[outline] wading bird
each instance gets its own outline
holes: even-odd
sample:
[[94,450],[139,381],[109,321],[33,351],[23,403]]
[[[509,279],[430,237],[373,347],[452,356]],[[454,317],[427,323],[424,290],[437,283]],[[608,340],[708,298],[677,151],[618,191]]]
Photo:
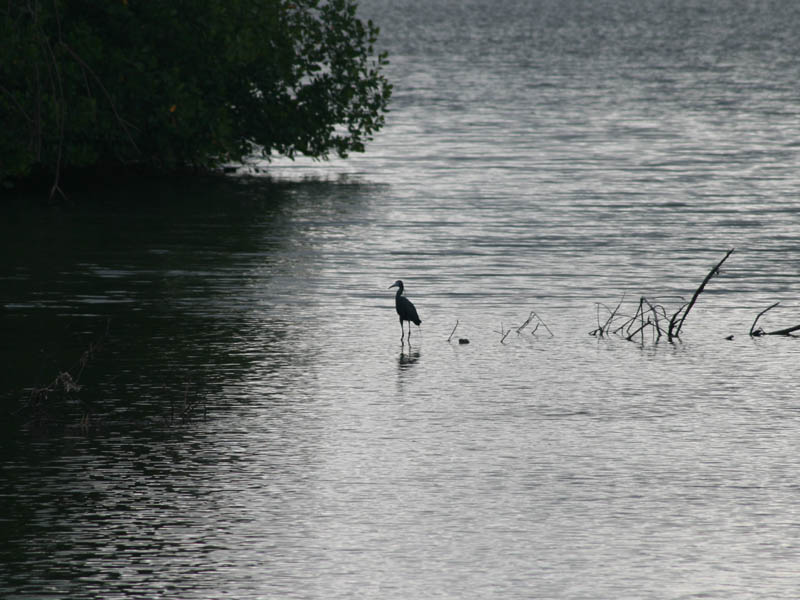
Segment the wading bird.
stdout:
[[388,288],[398,287],[396,294],[396,309],[401,325],[401,343],[404,339],[405,335],[405,330],[403,325],[403,321],[409,321],[409,341],[410,343],[411,326],[411,322],[418,326],[422,323],[412,302],[402,295],[404,290],[404,283],[400,280],[398,280]]

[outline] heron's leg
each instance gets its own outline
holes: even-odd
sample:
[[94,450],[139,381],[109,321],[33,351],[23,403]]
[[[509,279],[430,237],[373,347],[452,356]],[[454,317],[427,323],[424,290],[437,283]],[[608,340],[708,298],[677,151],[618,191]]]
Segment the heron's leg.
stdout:
[[400,319],[401,331],[401,342],[404,341],[405,335],[405,330],[403,325],[403,321],[404,320]]

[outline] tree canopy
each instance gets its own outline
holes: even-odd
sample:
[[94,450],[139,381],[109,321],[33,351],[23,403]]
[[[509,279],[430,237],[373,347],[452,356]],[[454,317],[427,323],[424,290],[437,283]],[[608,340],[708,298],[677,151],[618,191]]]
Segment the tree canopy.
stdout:
[[0,179],[45,172],[56,179],[63,168],[138,165],[167,170],[189,166],[212,167],[226,161],[238,161],[258,151],[265,156],[302,154],[320,158],[364,150],[364,145],[383,124],[391,87],[381,71],[387,62],[386,54],[374,51],[379,28],[358,18],[354,0],[124,0],[101,2],[90,0],[10,0],[0,10]]

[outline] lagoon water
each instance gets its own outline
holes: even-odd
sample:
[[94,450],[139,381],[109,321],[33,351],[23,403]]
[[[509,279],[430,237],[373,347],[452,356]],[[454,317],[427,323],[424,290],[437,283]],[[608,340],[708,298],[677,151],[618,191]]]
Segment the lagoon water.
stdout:
[[[224,180],[156,182],[79,192],[75,206],[56,210],[3,206],[0,315],[4,420],[0,488],[0,595],[4,598],[504,598],[795,598],[800,587],[799,340],[746,335],[757,313],[780,301],[760,322],[767,330],[800,324],[800,137],[800,5],[790,1],[471,1],[363,0],[359,10],[382,26],[381,45],[390,51],[394,100],[386,127],[363,155],[346,160],[253,163],[243,175]],[[589,337],[600,314],[626,297],[625,311],[643,294],[675,310],[730,248],[736,249],[695,305],[678,342]],[[31,425],[28,393],[68,368],[77,375],[81,353],[108,332],[80,376],[81,391]],[[389,285],[401,277],[424,323],[403,346]],[[534,309],[551,330],[513,332]]]

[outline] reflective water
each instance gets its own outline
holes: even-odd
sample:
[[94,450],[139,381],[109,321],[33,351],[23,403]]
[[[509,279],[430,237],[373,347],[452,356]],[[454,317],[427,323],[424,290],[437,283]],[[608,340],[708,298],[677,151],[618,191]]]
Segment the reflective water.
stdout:
[[[228,181],[160,182],[83,192],[76,207],[57,211],[4,207],[1,318],[4,365],[0,595],[5,598],[691,598],[793,598],[800,587],[800,470],[797,459],[797,339],[746,336],[756,314],[777,300],[782,305],[761,318],[768,330],[800,323],[797,177],[798,8],[791,2],[536,2],[390,2],[362,1],[362,12],[382,24],[396,90],[388,126],[364,156],[328,163],[275,161],[265,174]],[[597,306],[645,294],[675,308],[732,246],[737,248],[688,316],[681,343],[592,338]],[[77,374],[82,351],[109,331],[79,378],[84,389],[49,412],[32,413],[27,393],[69,367]],[[402,347],[389,283],[402,277],[424,323]],[[500,331],[519,326],[534,309],[554,332],[512,333],[500,344]]]

